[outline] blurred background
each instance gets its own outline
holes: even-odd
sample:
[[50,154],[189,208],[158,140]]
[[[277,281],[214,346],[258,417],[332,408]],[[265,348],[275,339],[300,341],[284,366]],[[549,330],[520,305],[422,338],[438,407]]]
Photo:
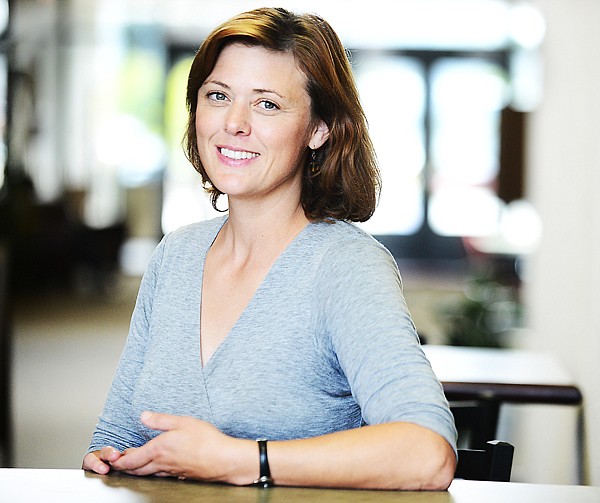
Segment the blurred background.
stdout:
[[[381,166],[383,189],[378,210],[364,226],[392,251],[404,276],[406,299],[425,343],[544,349],[559,353],[584,395],[583,413],[566,406],[503,406],[499,436],[517,445],[512,480],[549,483],[579,482],[579,457],[584,456],[584,481],[600,486],[600,433],[593,427],[600,423],[600,366],[600,269],[597,258],[600,241],[599,164],[600,62],[594,52],[600,41],[600,3],[596,0],[317,0],[267,2],[214,0],[14,0],[0,2],[0,278],[2,289],[2,376],[11,406],[0,427],[11,432],[10,466],[78,468],[112,378],[125,337],[140,278],[152,250],[165,232],[215,214],[182,150],[187,72],[196,49],[214,25],[239,12],[267,4],[320,14],[332,24],[348,48]],[[583,435],[584,455],[576,450],[577,434]]]

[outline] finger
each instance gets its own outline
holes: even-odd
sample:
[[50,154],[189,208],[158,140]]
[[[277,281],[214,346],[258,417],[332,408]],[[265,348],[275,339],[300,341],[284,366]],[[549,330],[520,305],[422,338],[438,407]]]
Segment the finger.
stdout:
[[140,418],[143,424],[148,427],[155,430],[166,431],[177,428],[181,420],[181,416],[145,411],[141,414]]
[[93,452],[87,454],[83,459],[82,465],[82,469],[98,473],[98,469],[103,470],[103,469],[100,465],[107,466],[98,459],[97,453]]
[[99,459],[106,462],[110,463],[115,461],[121,457],[122,453],[114,447],[108,446],[103,448],[99,452]]
[[139,470],[151,463],[153,459],[152,449],[150,443],[148,443],[138,448],[131,448],[124,451],[120,457],[109,464],[116,470],[127,472],[131,472]]
[[95,451],[87,454],[83,459],[82,468],[85,470],[94,472],[102,475],[107,474],[110,470],[110,466],[106,463],[101,460],[100,457],[99,451]]
[[130,466],[129,464],[131,461],[126,462],[125,468],[118,470],[124,473],[131,475],[142,476],[147,476],[151,475],[158,476],[172,476],[172,474],[159,465],[156,460],[152,460],[147,463],[142,465],[137,466]]
[[154,465],[150,464],[145,466],[134,469],[120,470],[121,472],[129,475],[142,476],[147,476],[156,475],[159,473],[157,468],[152,466]]
[[[160,469],[153,464],[150,464],[136,470],[125,471],[123,472],[129,475],[144,476],[150,476],[166,478],[167,477],[176,477],[177,475],[169,471],[165,471],[164,469]],[[180,480],[185,480],[186,477],[180,476]]]

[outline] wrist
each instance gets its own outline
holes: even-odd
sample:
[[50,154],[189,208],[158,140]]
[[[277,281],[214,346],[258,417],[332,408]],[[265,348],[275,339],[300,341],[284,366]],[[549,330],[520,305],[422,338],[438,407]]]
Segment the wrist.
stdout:
[[230,470],[226,482],[235,485],[252,485],[259,473],[259,459],[257,445],[256,441],[252,440],[246,440],[236,439],[235,447],[230,450],[229,461]]

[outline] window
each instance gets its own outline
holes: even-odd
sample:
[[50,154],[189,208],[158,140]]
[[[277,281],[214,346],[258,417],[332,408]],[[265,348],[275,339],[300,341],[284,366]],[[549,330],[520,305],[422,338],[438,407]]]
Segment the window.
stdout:
[[357,83],[380,164],[383,186],[379,205],[372,219],[364,224],[364,228],[381,239],[398,258],[420,258],[430,254],[432,258],[459,258],[462,254],[461,237],[491,234],[497,227],[502,205],[497,193],[498,178],[500,167],[500,130],[502,111],[508,102],[510,86],[508,75],[509,54],[505,51],[385,51],[357,50],[352,52]]

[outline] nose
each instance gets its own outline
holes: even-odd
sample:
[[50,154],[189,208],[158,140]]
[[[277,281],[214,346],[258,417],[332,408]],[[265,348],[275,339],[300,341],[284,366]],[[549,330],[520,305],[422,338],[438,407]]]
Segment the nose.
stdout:
[[225,120],[225,131],[232,135],[245,135],[249,134],[251,130],[249,113],[248,107],[241,103],[232,103],[228,109]]

